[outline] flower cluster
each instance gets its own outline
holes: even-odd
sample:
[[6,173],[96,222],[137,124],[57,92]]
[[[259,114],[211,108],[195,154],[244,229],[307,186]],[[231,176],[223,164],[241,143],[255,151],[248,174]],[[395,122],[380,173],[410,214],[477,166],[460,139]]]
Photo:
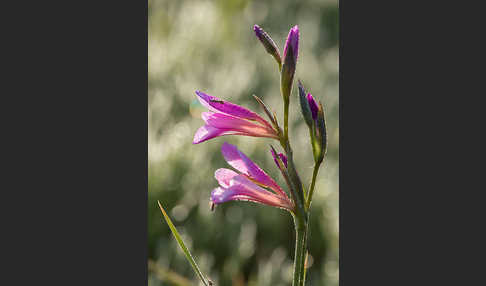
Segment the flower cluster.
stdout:
[[[220,186],[211,192],[211,203],[218,204],[233,200],[249,201],[281,208],[292,212],[296,211],[296,196],[289,197],[283,189],[255,163],[244,154],[235,146],[225,142],[222,147],[222,153],[225,159],[237,172],[224,168],[216,170],[215,177]],[[207,94],[196,90],[197,99],[209,110],[202,113],[202,118],[206,124],[198,129],[194,137],[193,144],[198,144],[216,137],[227,135],[236,135],[271,138],[277,140],[288,153],[289,149],[287,127],[287,117],[285,121],[285,130],[283,134],[279,126],[274,112],[273,116],[261,99],[254,97],[260,103],[271,122],[269,122],[256,113],[244,107]],[[291,28],[285,43],[282,55],[272,38],[258,25],[254,25],[253,29],[257,38],[262,44],[265,49],[277,62],[281,76],[281,91],[288,113],[288,105],[293,83],[299,51],[299,30],[297,25]],[[324,155],[326,138],[324,117],[322,105],[316,103],[311,94],[305,94],[305,90],[299,80],[299,93],[301,100],[302,113],[310,131],[313,151],[316,162],[321,161]],[[292,189],[291,179],[292,175],[287,169],[288,159],[285,154],[276,152],[272,146],[271,153],[277,166],[283,174],[290,189]]]
[[[209,110],[201,114],[205,124],[198,129],[194,137],[193,144],[198,144],[219,136],[234,135],[269,138],[277,140],[285,152],[279,152],[270,144],[270,152],[287,185],[289,196],[277,182],[235,146],[225,142],[220,149],[226,162],[234,169],[221,168],[215,171],[215,177],[220,186],[211,191],[211,210],[216,205],[231,201],[248,201],[283,209],[291,213],[294,220],[296,234],[295,245],[293,286],[301,286],[305,285],[307,251],[308,225],[310,213],[309,209],[312,198],[318,171],[325,155],[327,139],[323,105],[315,100],[311,94],[306,92],[299,79],[298,91],[303,118],[308,126],[315,164],[311,183],[307,192],[299,176],[293,161],[293,154],[289,138],[288,125],[290,97],[299,53],[299,30],[296,25],[290,30],[281,55],[277,46],[270,36],[259,25],[253,27],[256,36],[266,50],[277,62],[280,74],[280,88],[284,105],[283,131],[279,125],[276,114],[272,112],[260,98],[253,96],[263,109],[269,119],[269,122],[256,113],[244,107],[207,94],[196,90],[197,99]],[[192,266],[205,286],[209,286],[214,284],[203,275],[189,251],[159,202],[159,206],[171,230]]]

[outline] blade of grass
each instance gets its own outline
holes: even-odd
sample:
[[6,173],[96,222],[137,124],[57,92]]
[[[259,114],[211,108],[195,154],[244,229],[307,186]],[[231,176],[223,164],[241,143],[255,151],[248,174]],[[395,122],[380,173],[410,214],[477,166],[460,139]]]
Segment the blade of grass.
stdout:
[[158,200],[158,204],[165,219],[172,233],[182,250],[183,250],[184,254],[196,273],[204,284],[206,286],[212,285],[212,283],[209,283],[200,270],[193,257],[186,246],[185,245],[180,235],[172,222],[159,201]]
[[154,261],[152,260],[148,260],[148,270],[154,274],[159,280],[164,282],[168,282],[172,285],[183,286],[189,286],[193,285],[193,282],[186,278],[159,265]]

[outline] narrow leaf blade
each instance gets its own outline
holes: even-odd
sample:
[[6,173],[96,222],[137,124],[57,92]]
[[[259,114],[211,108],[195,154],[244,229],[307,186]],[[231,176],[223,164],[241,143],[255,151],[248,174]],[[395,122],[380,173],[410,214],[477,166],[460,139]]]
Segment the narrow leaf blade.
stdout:
[[264,110],[266,114],[270,120],[275,126],[276,122],[274,120],[270,111],[266,105],[260,98],[253,94],[254,99],[259,103]]
[[200,270],[193,257],[186,246],[185,245],[180,235],[172,222],[159,201],[158,200],[158,204],[163,215],[172,233],[182,250],[183,250],[184,254],[196,273],[204,284],[205,286],[209,286],[209,284],[204,276]]

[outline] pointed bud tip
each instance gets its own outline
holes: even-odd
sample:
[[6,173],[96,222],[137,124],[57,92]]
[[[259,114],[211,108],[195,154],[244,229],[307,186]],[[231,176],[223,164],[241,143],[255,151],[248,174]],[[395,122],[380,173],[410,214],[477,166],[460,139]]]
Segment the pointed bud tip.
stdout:
[[317,118],[319,107],[315,100],[311,94],[312,93],[308,93],[307,95],[307,99],[310,109],[312,113],[312,116],[313,120],[316,120]]
[[282,74],[281,79],[282,89],[284,93],[284,99],[289,97],[292,85],[293,78],[295,73],[298,58],[299,50],[299,31],[297,25],[290,30],[284,46],[283,55],[283,62],[281,74]]
[[262,44],[268,53],[273,56],[279,65],[280,67],[282,61],[280,55],[278,48],[272,38],[259,26],[255,24],[253,27],[256,36]]
[[262,29],[257,25],[254,25],[253,29],[255,33],[255,35],[259,38],[260,38],[262,33]]

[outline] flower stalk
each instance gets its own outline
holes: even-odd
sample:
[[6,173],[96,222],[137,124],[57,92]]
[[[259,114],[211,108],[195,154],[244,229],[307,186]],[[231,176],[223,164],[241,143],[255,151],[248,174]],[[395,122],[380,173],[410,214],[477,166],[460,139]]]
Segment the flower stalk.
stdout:
[[[306,193],[295,167],[292,150],[289,139],[289,130],[288,126],[290,98],[295,71],[298,57],[299,31],[296,25],[290,31],[284,48],[283,57],[283,63],[281,71],[281,93],[284,103],[284,131],[283,135],[280,139],[281,144],[286,153],[288,165],[286,171],[288,183],[293,198],[296,202],[296,210],[293,217],[296,235],[294,263],[294,269],[293,286],[303,286],[305,283],[305,263],[307,252],[307,241],[308,233],[309,211],[308,202],[311,198],[306,198]],[[313,190],[317,173],[315,169],[313,177],[313,183],[310,188]],[[308,116],[312,107],[306,106],[308,110]],[[307,122],[309,118],[305,118]]]
[[315,163],[313,172],[311,184],[308,195],[307,194],[306,207],[307,210],[310,209],[310,205],[312,201],[312,198],[314,190],[316,179],[319,170],[320,164],[321,163]]
[[305,283],[305,269],[306,249],[307,233],[308,229],[308,225],[307,221],[303,220],[303,218],[298,216],[294,216],[294,222],[296,234],[295,254],[294,263],[294,269],[293,286],[303,286]]
[[[289,115],[290,99],[299,51],[299,29],[297,25],[290,29],[281,57],[277,46],[268,33],[257,25],[253,27],[256,36],[266,50],[276,61],[279,67],[280,77],[280,89],[283,102],[283,113],[284,117],[283,132],[278,123],[276,113],[272,112],[258,96],[253,96],[262,108],[270,121],[264,119],[256,113],[244,107],[207,94],[196,90],[197,99],[209,110],[201,114],[205,124],[198,129],[194,137],[193,144],[198,144],[217,137],[229,135],[236,135],[277,139],[285,153],[279,153],[270,145],[273,158],[287,185],[290,196],[261,168],[235,146],[228,143],[223,144],[221,150],[224,159],[235,170],[224,168],[217,169],[214,176],[220,185],[211,192],[211,207],[230,201],[247,201],[286,210],[292,215],[296,236],[295,245],[293,286],[304,286],[306,273],[307,245],[309,227],[310,207],[312,200],[318,171],[326,153],[327,136],[323,105],[310,94],[306,92],[301,82],[298,83],[298,93],[302,114],[308,127],[313,155],[315,163],[310,186],[307,193],[297,171],[289,138]],[[213,284],[202,274],[159,202],[162,212],[174,235],[194,270],[206,286]]]

